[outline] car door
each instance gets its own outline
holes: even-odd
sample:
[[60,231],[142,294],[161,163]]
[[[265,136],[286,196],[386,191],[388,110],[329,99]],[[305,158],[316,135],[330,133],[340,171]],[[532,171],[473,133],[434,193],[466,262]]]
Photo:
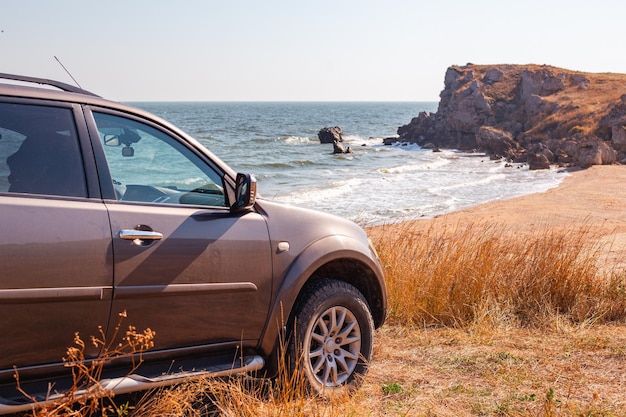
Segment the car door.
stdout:
[[[0,379],[12,377],[15,367],[61,363],[67,348],[73,344],[74,335],[77,331],[84,340],[89,341],[90,335],[98,335],[98,325],[106,330],[110,309],[113,276],[110,226],[106,209],[98,195],[89,198],[98,191],[89,187],[83,162],[93,158],[79,140],[87,139],[85,123],[77,123],[80,107],[66,104],[10,101],[0,99]],[[98,349],[87,343],[85,355],[90,358],[98,354]],[[85,137],[79,138],[79,131],[85,132]]]
[[100,179],[115,189],[114,198],[106,202],[110,217],[113,239],[115,290],[113,300],[113,313],[127,311],[128,322],[139,329],[150,328],[156,332],[155,345],[157,350],[229,343],[257,343],[266,320],[271,289],[271,258],[268,232],[264,217],[253,211],[237,214],[230,213],[224,173],[180,137],[148,121],[103,111],[93,111],[93,119],[109,172]]

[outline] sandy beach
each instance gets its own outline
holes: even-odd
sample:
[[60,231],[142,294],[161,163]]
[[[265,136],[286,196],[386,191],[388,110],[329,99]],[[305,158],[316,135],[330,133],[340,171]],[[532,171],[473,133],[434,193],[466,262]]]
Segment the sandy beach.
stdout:
[[[554,230],[589,230],[588,235],[593,242],[601,243],[603,247],[603,258],[610,263],[622,267],[626,267],[626,167],[617,165],[593,166],[587,169],[575,170],[557,187],[541,193],[532,194],[508,200],[490,202],[471,208],[428,219],[413,221],[411,226],[420,229],[448,227],[452,229],[460,225],[479,224],[501,226],[508,232],[517,233],[531,233],[539,228]],[[386,225],[381,228],[388,233],[395,228]],[[373,228],[368,231],[374,235],[381,229]]]

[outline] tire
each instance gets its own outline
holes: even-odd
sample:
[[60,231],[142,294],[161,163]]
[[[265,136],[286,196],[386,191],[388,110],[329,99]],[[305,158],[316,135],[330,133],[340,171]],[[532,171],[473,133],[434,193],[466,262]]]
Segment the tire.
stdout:
[[288,338],[287,357],[292,372],[299,372],[308,388],[320,395],[327,396],[346,391],[350,392],[359,387],[363,376],[367,373],[368,364],[372,357],[374,326],[372,316],[366,300],[356,288],[344,282],[335,280],[323,280],[315,282],[303,291],[289,327],[292,336]]

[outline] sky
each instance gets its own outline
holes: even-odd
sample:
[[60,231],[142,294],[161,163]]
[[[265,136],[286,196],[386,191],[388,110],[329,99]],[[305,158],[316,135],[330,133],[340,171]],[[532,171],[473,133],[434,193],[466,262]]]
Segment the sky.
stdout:
[[0,72],[34,76],[74,83],[54,57],[58,58],[84,89],[116,101],[438,101],[447,68],[453,65],[478,64],[545,64],[578,71],[626,73],[626,55],[624,51],[624,22],[626,3],[622,0],[528,0],[521,2],[494,0],[305,0],[124,0],[91,1],[79,0],[0,0]]

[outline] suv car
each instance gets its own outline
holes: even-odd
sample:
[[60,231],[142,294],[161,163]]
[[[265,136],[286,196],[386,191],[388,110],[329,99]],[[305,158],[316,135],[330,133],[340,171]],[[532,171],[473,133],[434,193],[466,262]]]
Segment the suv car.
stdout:
[[[105,365],[101,386],[118,394],[176,383],[189,377],[256,371],[273,375],[282,345],[292,367],[299,369],[316,392],[341,390],[357,386],[372,356],[374,329],[385,322],[386,292],[380,262],[364,231],[352,222],[319,212],[274,203],[257,196],[254,177],[236,173],[195,140],[167,122],[142,110],[104,99],[79,88],[56,81],[0,73],[0,93],[0,349],[0,414],[30,409],[32,402],[57,399],[71,383],[62,359],[75,334],[92,335],[100,328],[103,336],[113,338],[118,314],[126,312],[129,325],[156,331],[155,346],[142,353],[142,363],[136,370],[132,365],[138,358],[121,357]],[[86,361],[99,357],[99,348],[86,345]],[[14,374],[19,374],[20,387],[33,397],[29,399],[17,389]]]

